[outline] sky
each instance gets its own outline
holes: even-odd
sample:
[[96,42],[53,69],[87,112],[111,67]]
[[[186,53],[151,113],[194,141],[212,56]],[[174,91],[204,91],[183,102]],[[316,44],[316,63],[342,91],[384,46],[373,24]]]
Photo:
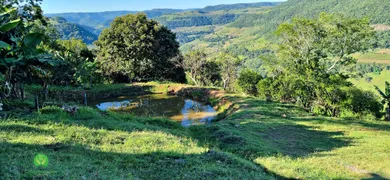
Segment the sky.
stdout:
[[284,1],[282,0],[43,0],[42,7],[45,13],[51,13],[74,12],[98,12],[105,11],[128,10],[139,11],[159,8],[182,9],[198,8],[202,8],[209,5],[228,4],[242,3],[263,2],[267,2]]

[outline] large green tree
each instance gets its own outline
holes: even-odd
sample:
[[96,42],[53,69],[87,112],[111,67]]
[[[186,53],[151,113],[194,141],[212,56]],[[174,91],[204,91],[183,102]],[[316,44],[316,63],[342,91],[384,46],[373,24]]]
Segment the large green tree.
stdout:
[[166,28],[155,21],[147,18],[145,14],[141,13],[133,15],[126,15],[115,19],[109,28],[104,30],[101,34],[96,44],[99,50],[97,58],[104,75],[109,77],[115,82],[137,81],[166,80],[181,82],[185,82],[185,76],[183,68],[179,65],[183,59],[180,57],[179,44],[176,40],[176,35]]
[[272,75],[275,87],[283,84],[279,94],[287,94],[282,91],[294,96],[289,96],[287,100],[295,102],[299,102],[308,110],[312,110],[317,107],[324,113],[335,116],[339,114],[340,104],[344,97],[341,88],[353,85],[347,81],[350,74],[349,69],[356,64],[356,59],[351,55],[357,52],[363,52],[369,49],[375,34],[369,23],[369,19],[352,18],[337,14],[328,14],[322,13],[317,19],[295,18],[291,22],[280,25],[276,33],[280,38],[279,50],[277,54],[277,63],[273,62],[272,67]]

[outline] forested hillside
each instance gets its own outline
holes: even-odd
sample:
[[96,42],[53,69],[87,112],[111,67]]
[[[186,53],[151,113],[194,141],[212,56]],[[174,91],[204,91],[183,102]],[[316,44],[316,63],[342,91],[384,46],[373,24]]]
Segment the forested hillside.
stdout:
[[[224,5],[208,6],[202,9],[187,10],[173,9],[156,9],[144,11],[148,18],[152,18],[173,30],[177,30],[179,42],[183,44],[194,40],[203,35],[214,33],[214,27],[207,31],[196,29],[193,31],[184,31],[180,28],[197,26],[198,27],[221,25],[225,25],[229,23],[233,22],[243,14],[259,14],[263,12],[263,7],[271,7],[280,4],[279,2],[261,2],[259,3],[247,3]],[[71,13],[45,14],[49,17],[62,17],[71,23],[75,23],[81,26],[85,29],[97,35],[101,33],[103,29],[108,27],[114,18],[120,16],[127,14],[133,14],[138,12],[136,11],[114,11],[110,12],[82,13]],[[206,29],[210,29],[210,27],[205,27]]]
[[[387,10],[390,8],[390,1],[374,0],[367,1],[365,0],[313,0],[289,0],[279,5],[262,11],[258,9],[254,13],[254,8],[250,8],[247,12],[243,13],[233,22],[225,26],[214,28],[213,32],[199,37],[182,45],[181,50],[186,51],[193,49],[205,48],[209,52],[213,53],[218,51],[222,48],[229,49],[236,54],[242,55],[246,58],[250,58],[253,54],[258,55],[263,53],[273,49],[267,43],[276,39],[273,33],[278,25],[285,21],[289,21],[294,17],[306,17],[310,18],[317,17],[321,12],[336,13],[340,13],[348,17],[367,17],[371,20],[371,24],[380,24],[384,27],[390,24],[390,11]],[[390,47],[387,39],[389,32],[387,28],[381,28],[382,32],[378,32],[379,36],[377,46],[383,48]],[[179,38],[181,31],[178,31]],[[253,62],[249,63],[252,67]]]
[[68,40],[73,38],[75,39],[79,39],[83,40],[86,44],[91,44],[98,39],[98,36],[92,33],[86,29],[81,26],[77,24],[67,22],[64,18],[58,17],[54,17],[49,19],[49,24],[53,26],[58,32],[58,35],[62,38],[60,39]]
[[[128,14],[134,14],[138,12],[136,11],[111,11],[107,12],[102,12],[82,13],[84,12],[76,13],[67,13],[51,14],[47,14],[44,16],[51,17],[61,17],[65,19],[69,22],[74,23],[81,25],[92,32],[97,35],[99,35],[103,29],[109,27],[110,24],[113,19],[119,16],[122,16]],[[152,10],[148,10],[143,12],[150,18],[152,18],[166,14],[174,13],[183,11],[184,10],[168,9],[156,9]]]
[[376,24],[386,24],[390,25],[390,19],[388,18],[390,14],[389,10],[390,6],[390,1],[376,0],[372,0],[368,1],[364,0],[325,0],[288,0],[288,1],[274,8],[270,12],[265,15],[253,16],[244,16],[231,25],[233,27],[239,27],[264,26],[266,30],[270,30],[275,27],[282,22],[290,19],[295,16],[308,17],[312,17],[317,15],[322,12],[335,13],[341,13],[347,16],[362,17],[367,17],[371,19],[371,23]]

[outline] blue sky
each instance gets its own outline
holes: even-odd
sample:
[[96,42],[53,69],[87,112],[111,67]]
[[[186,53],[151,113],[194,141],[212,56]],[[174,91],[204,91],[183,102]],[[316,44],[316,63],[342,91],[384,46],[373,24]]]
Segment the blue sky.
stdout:
[[209,5],[226,4],[242,3],[261,2],[267,2],[284,1],[282,0],[44,0],[42,4],[42,8],[44,9],[44,13],[76,12],[95,12],[104,11],[127,10],[133,10],[138,11],[159,8],[186,9],[191,8],[201,8]]

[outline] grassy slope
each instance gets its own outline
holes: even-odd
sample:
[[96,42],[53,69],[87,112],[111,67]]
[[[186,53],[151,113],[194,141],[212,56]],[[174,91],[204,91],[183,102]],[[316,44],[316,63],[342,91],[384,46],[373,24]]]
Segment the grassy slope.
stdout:
[[384,90],[385,86],[385,81],[390,81],[390,71],[386,70],[385,70],[380,74],[371,73],[366,76],[368,76],[373,78],[371,82],[367,82],[365,78],[353,79],[351,81],[354,85],[362,89],[372,91],[376,93],[378,92],[375,90],[375,86],[377,86],[383,90]]
[[[390,124],[385,122],[335,119],[320,117],[313,117],[295,107],[283,104],[271,103],[256,99],[231,96],[230,99],[236,102],[241,108],[231,116],[210,126],[196,126],[186,129],[174,122],[160,118],[145,118],[113,113],[102,113],[90,108],[82,108],[74,117],[55,108],[49,108],[25,118],[0,120],[0,176],[6,178],[42,178],[59,179],[63,178],[78,179],[127,179],[131,178],[152,179],[227,179],[264,179],[287,178],[319,179],[352,178],[356,179],[369,178],[390,178],[390,161],[384,161],[390,158],[390,140]],[[32,161],[36,153],[45,153],[51,160],[48,168],[35,168]],[[284,113],[288,118],[283,118]]]

